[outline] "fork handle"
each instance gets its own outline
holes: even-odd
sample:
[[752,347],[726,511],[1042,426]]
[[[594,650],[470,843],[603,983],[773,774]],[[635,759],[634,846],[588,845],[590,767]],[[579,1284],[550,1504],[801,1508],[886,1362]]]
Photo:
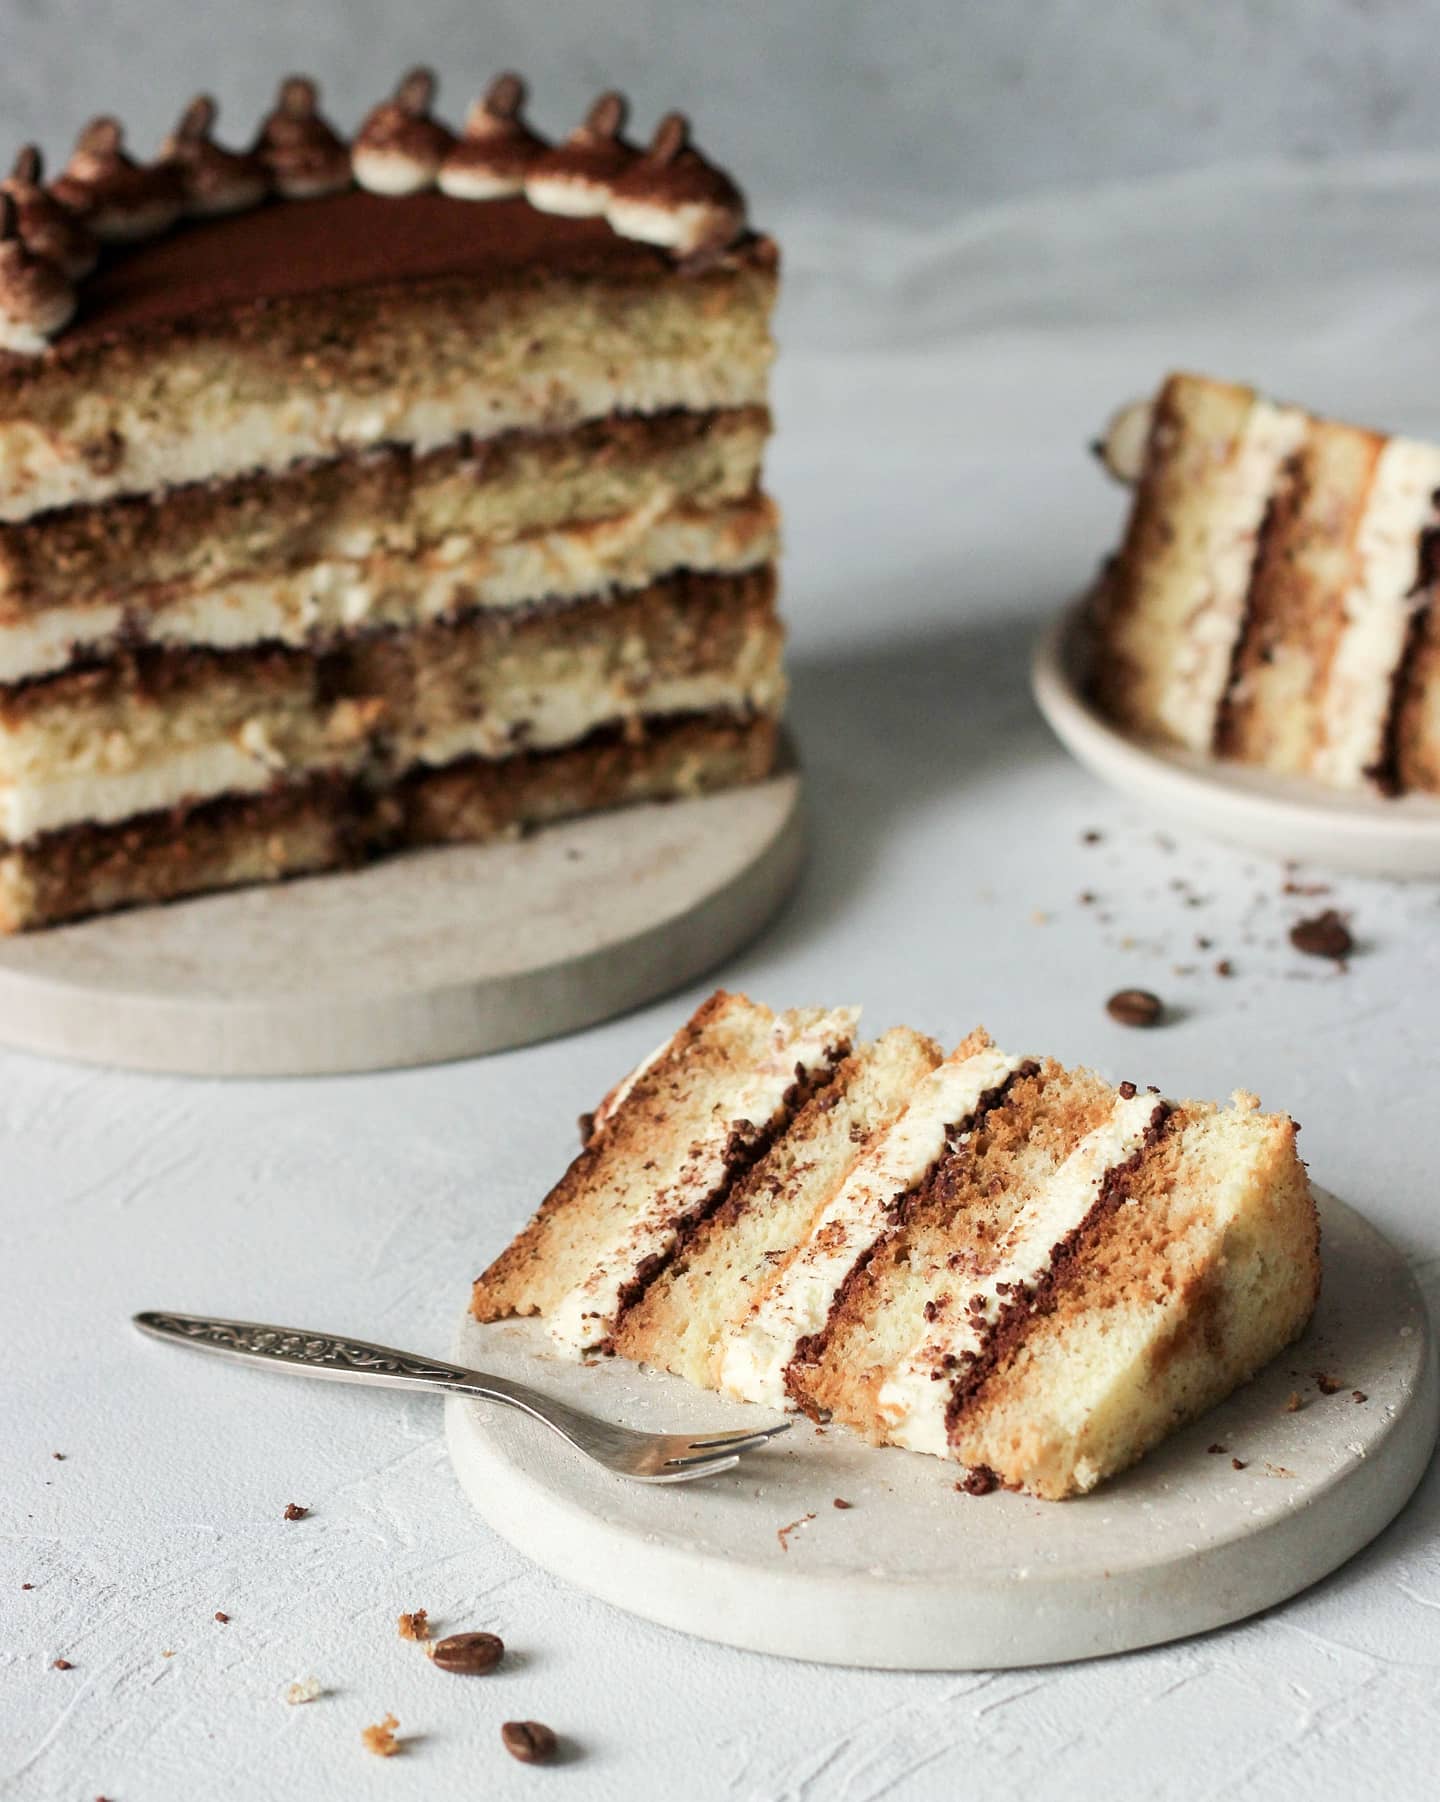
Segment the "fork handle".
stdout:
[[254,1322],[147,1310],[133,1316],[133,1325],[149,1336],[245,1362],[333,1380],[398,1389],[472,1395],[515,1407],[551,1425],[558,1406],[520,1384],[470,1369],[377,1344],[337,1335]]

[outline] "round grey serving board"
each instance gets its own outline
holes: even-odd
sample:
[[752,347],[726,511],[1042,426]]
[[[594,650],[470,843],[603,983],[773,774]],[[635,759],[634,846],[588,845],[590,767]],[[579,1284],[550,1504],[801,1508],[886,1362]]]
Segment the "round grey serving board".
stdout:
[[557,825],[517,842],[423,850],[365,868],[124,913],[0,941],[0,1040],[19,1048],[120,1067],[207,1076],[341,1073],[435,1062],[509,1048],[593,1024],[696,978],[758,932],[790,892],[801,861],[801,777],[793,761],[764,783],[693,800],[640,806]]
[[[842,1665],[937,1670],[1004,1668],[1099,1656],[1181,1637],[1244,1618],[1289,1597],[1342,1564],[1386,1526],[1414,1490],[1434,1449],[1440,1405],[1435,1348],[1423,1301],[1402,1257],[1359,1214],[1319,1191],[1326,1271],[1322,1299],[1307,1334],[1241,1391],[1092,1495],[1059,1504],[1001,1492],[978,1498],[955,1492],[955,1467],[917,1454],[870,1447],[843,1430],[798,1422],[791,1432],[718,1478],[653,1488],[616,1479],[522,1416],[463,1397],[447,1398],[447,1433],[454,1469],[475,1506],[496,1531],[543,1566],[609,1602],[662,1624],[746,1649]],[[466,1318],[453,1353],[458,1362],[522,1380],[599,1414],[652,1430],[713,1431],[759,1418],[757,1411],[616,1360],[580,1365],[549,1355],[543,1328],[530,1321],[481,1326]],[[1343,1385],[1324,1395],[1317,1372]]]

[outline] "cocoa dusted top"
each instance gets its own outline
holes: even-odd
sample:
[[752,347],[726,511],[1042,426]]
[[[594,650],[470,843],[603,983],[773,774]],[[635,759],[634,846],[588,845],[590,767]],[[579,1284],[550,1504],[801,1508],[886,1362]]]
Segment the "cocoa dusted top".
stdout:
[[[514,74],[500,76],[471,111],[461,140],[432,115],[434,76],[418,67],[365,120],[351,149],[319,113],[317,85],[304,76],[287,77],[250,151],[224,149],[212,137],[216,106],[206,95],[191,102],[154,163],[137,162],[126,150],[120,123],[106,115],[85,126],[61,178],[42,189],[38,154],[23,151],[7,184],[15,243],[6,254],[12,307],[0,321],[0,351],[65,365],[71,352],[131,334],[146,336],[259,311],[268,303],[315,294],[453,279],[506,281],[531,268],[637,280],[734,256],[773,267],[774,245],[746,231],[743,197],[732,182],[691,147],[683,115],[668,114],[644,157],[625,136],[628,102],[614,89],[601,94],[569,137],[552,148],[523,120],[524,83]],[[60,304],[62,285],[78,282],[78,311]],[[99,241],[110,249],[87,280]],[[636,180],[611,203],[631,170]]]
[[[433,192],[395,197],[350,190],[299,205],[275,203],[228,218],[205,221],[135,248],[109,264],[82,286],[77,320],[50,349],[54,359],[112,337],[152,332],[297,296],[459,278],[509,280],[528,268],[642,280],[674,275],[675,263],[656,248],[618,236],[602,219],[549,216],[514,198],[469,206]],[[736,246],[735,255],[753,263],[774,260],[770,241],[751,237]]]

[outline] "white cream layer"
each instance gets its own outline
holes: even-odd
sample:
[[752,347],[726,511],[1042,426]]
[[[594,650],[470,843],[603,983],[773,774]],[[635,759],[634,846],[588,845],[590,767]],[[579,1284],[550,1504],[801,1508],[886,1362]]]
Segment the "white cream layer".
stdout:
[[1309,418],[1303,411],[1256,399],[1239,438],[1211,489],[1207,531],[1208,543],[1186,628],[1177,638],[1170,677],[1158,700],[1157,711],[1166,730],[1187,747],[1203,753],[1211,750],[1217,716],[1231,672],[1235,645],[1242,628],[1261,527],[1283,464],[1300,448]]
[[124,462],[116,469],[94,468],[78,446],[23,420],[0,422],[0,519],[22,519],[39,511],[262,470],[279,471],[300,460],[331,457],[383,443],[406,444],[422,455],[466,436],[487,437],[515,429],[557,430],[618,411],[648,413],[674,408],[704,410],[764,404],[768,383],[769,355],[737,358],[727,350],[708,356],[645,355],[621,376],[600,363],[515,369],[506,379],[462,381],[440,393],[324,393],[299,389],[288,403],[241,401],[217,384],[199,385],[183,411],[184,430],[166,436],[140,410],[117,406],[104,414],[125,444]]
[[227,793],[254,793],[266,789],[284,773],[297,777],[320,770],[355,767],[358,753],[328,748],[316,764],[281,762],[270,751],[263,731],[248,734],[244,729],[235,738],[168,753],[125,771],[76,774],[38,782],[0,784],[0,836],[13,845],[43,833],[80,824],[109,825],[145,813]]
[[891,1205],[925,1177],[945,1151],[946,1130],[971,1116],[985,1093],[1002,1085],[1023,1061],[990,1046],[968,1057],[947,1060],[918,1083],[908,1107],[881,1137],[871,1143],[820,1213],[808,1239],[725,1345],[720,1374],[720,1388],[740,1398],[775,1407],[788,1406],[784,1375],[802,1340],[824,1329],[839,1289],[855,1264],[889,1226]]
[[828,1068],[838,1048],[852,1039],[859,1010],[843,1008],[829,1011],[804,1010],[778,1017],[768,1053],[756,1066],[737,1074],[734,1088],[706,1131],[689,1147],[674,1179],[656,1188],[641,1212],[601,1251],[584,1281],[561,1298],[549,1317],[548,1331],[560,1348],[577,1355],[603,1342],[614,1329],[623,1290],[650,1259],[670,1253],[677,1239],[676,1218],[686,1218],[720,1189],[728,1175],[725,1153],[735,1120],[745,1120],[764,1130],[779,1117],[785,1095],[797,1081],[797,1065],[807,1074]]
[[1356,580],[1343,598],[1345,621],[1320,700],[1320,737],[1311,760],[1311,772],[1324,782],[1350,788],[1362,786],[1382,755],[1396,672],[1405,648],[1419,593],[1421,535],[1437,518],[1434,494],[1440,486],[1440,448],[1392,437],[1378,458],[1371,494],[1356,534]]
[[576,600],[615,588],[637,589],[684,568],[719,574],[738,573],[770,561],[778,553],[778,530],[767,504],[745,501],[698,514],[673,505],[674,497],[662,490],[646,505],[606,521],[529,535],[506,543],[477,543],[465,534],[415,554],[327,559],[275,577],[233,581],[145,611],[110,603],[55,608],[0,629],[0,684],[56,673],[83,655],[104,654],[125,631],[127,641],[230,649],[273,641],[301,647],[318,637],[382,626],[412,626],[474,608],[505,611],[547,600]]
[[983,1297],[984,1311],[960,1309],[938,1335],[928,1333],[897,1366],[880,1389],[877,1403],[891,1443],[942,1457],[947,1453],[946,1409],[953,1385],[937,1374],[954,1369],[959,1376],[983,1348],[989,1331],[1002,1311],[1001,1286],[1031,1288],[1050,1267],[1054,1249],[1085,1220],[1098,1198],[1107,1175],[1141,1148],[1162,1104],[1151,1094],[1117,1098],[1109,1119],[1082,1139],[1017,1215],[988,1268],[959,1275],[967,1300]]

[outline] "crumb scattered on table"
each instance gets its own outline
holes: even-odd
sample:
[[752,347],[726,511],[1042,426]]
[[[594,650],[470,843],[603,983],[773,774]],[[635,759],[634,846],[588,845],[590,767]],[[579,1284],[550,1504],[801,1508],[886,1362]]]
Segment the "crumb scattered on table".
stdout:
[[1247,1468],[1247,1463],[1236,1457],[1232,1457],[1231,1462],[1232,1468],[1238,1471],[1242,1471]]
[[[1362,1391],[1357,1389],[1352,1392],[1352,1400],[1357,1403],[1365,1403],[1368,1399],[1368,1395]],[[27,1585],[23,1587],[31,1587]]]
[[308,1507],[300,1505],[294,1502],[290,1502],[286,1506],[284,1512],[284,1519],[291,1521],[305,1520],[309,1513]]
[[231,1618],[229,1614],[220,1610],[216,1610],[214,1616],[215,1621],[221,1624],[228,1624]]
[[1317,1371],[1313,1373],[1315,1382],[1321,1393],[1328,1396],[1336,1393],[1343,1387],[1343,1383],[1337,1378],[1326,1373]]
[[1265,1465],[1266,1474],[1273,1477],[1282,1478],[1293,1478],[1295,1473],[1287,1468],[1267,1461]]
[[836,1497],[833,1502],[834,1508],[838,1510],[849,1510],[853,1508],[854,1504],[844,1498]]
[[1207,1454],[1222,1454],[1226,1452],[1228,1448],[1219,1442],[1215,1442],[1207,1447]]
[[68,1671],[75,1668],[74,1664],[70,1661],[62,1657],[58,1657],[52,1661],[52,1668],[59,1671]]
[[400,1723],[393,1713],[387,1713],[380,1723],[367,1726],[361,1731],[362,1742],[367,1751],[378,1757],[392,1757],[401,1751],[401,1745],[394,1732]]
[[815,1515],[813,1511],[802,1516],[783,1527],[777,1530],[777,1538],[783,1552],[789,1552],[788,1540],[790,1535],[800,1529],[814,1519]]
[[1288,1396],[1285,1406],[1286,1411],[1292,1413],[1301,1411],[1305,1405],[1299,1393],[1293,1390]]
[[318,1679],[310,1676],[291,1683],[285,1693],[284,1699],[287,1704],[298,1705],[309,1703],[323,1695],[323,1687]]
[[423,1641],[429,1638],[428,1612],[422,1608],[411,1612],[400,1614],[398,1618],[398,1634],[403,1639],[413,1641]]

